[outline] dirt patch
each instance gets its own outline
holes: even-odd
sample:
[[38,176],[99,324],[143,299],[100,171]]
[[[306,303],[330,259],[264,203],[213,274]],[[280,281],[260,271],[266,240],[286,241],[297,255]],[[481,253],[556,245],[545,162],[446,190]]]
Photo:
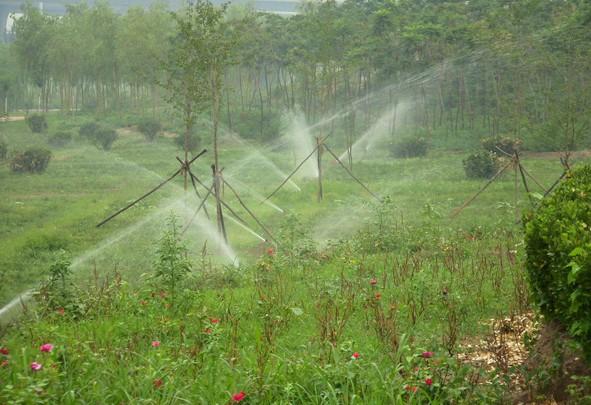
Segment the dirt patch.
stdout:
[[25,120],[25,116],[7,116],[9,117],[4,116],[2,117],[0,117],[0,122],[10,122],[19,121],[23,121]]
[[166,131],[162,131],[161,134],[162,137],[169,138],[175,138],[179,135],[173,132]]
[[119,136],[124,137],[138,136],[141,135],[138,130],[136,126],[132,126],[130,127],[118,128],[116,131]]

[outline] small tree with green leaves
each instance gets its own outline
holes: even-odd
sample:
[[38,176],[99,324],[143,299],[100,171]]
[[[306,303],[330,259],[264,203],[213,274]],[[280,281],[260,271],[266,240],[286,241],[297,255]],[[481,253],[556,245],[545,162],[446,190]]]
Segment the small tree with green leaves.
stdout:
[[71,261],[68,254],[64,250],[60,250],[56,255],[52,263],[49,268],[49,276],[47,280],[41,287],[37,295],[38,300],[47,311],[54,311],[60,309],[71,309],[75,303],[75,296],[73,292],[73,285],[71,281]]
[[158,257],[155,264],[155,278],[165,286],[171,298],[173,304],[174,304],[177,290],[191,270],[191,264],[188,258],[188,250],[184,243],[180,240],[176,217],[172,213],[168,219],[168,227],[160,241],[160,245],[157,251]]

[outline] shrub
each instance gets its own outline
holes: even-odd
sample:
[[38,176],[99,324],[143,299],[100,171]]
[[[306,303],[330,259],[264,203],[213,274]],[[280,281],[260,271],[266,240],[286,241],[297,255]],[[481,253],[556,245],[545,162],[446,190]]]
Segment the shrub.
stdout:
[[99,127],[95,133],[94,138],[94,143],[99,147],[106,151],[111,149],[112,145],[118,137],[117,133],[114,129],[108,128],[103,128]]
[[7,144],[3,141],[0,141],[0,160],[4,160],[6,158],[8,150]]
[[94,139],[94,137],[99,128],[99,125],[95,122],[89,122],[80,126],[79,132],[80,136],[89,139]]
[[402,158],[421,157],[426,155],[428,150],[428,143],[426,139],[422,137],[406,137],[408,138],[403,138],[391,144],[390,151],[391,155],[396,158]]
[[591,233],[589,228],[591,224],[591,166],[587,165],[569,174],[566,179],[555,191],[552,195],[543,201],[537,210],[524,216],[526,251],[527,255],[526,267],[534,299],[547,319],[555,320],[567,327],[571,336],[582,345],[588,360],[591,360],[591,274]]
[[41,133],[46,132],[48,127],[46,119],[44,115],[38,114],[32,114],[26,117],[26,122],[28,126],[33,133]]
[[[196,134],[194,133],[189,136],[188,141],[188,150],[192,151],[194,152],[198,150],[201,145],[201,138]],[[185,141],[185,135],[183,134],[179,134],[175,139],[175,143],[179,148],[184,149]]]
[[150,118],[145,118],[138,124],[138,128],[141,133],[145,136],[146,140],[150,141],[154,141],[158,134],[162,129],[162,125],[158,120]]
[[494,176],[498,170],[499,162],[497,156],[490,152],[479,152],[468,156],[467,158],[463,160],[463,164],[466,175],[469,178],[490,178]]
[[232,130],[234,131],[242,137],[248,139],[256,139],[262,141],[264,141],[279,137],[282,130],[281,114],[276,111],[267,109],[263,111],[262,117],[259,109],[254,109],[250,110],[241,111],[238,115],[233,117],[232,122]]
[[517,151],[519,151],[522,141],[518,139],[514,139],[506,137],[490,137],[481,139],[481,144],[484,149],[489,152],[493,153],[497,155],[504,155],[503,151],[507,154],[512,155]]
[[72,141],[72,134],[68,132],[56,132],[56,133],[49,137],[48,142],[51,146],[58,147],[63,147]]
[[28,172],[33,173],[40,173],[46,170],[51,157],[51,153],[49,150],[42,148],[31,148],[23,152],[17,152],[13,157],[10,164],[12,171],[18,173]]

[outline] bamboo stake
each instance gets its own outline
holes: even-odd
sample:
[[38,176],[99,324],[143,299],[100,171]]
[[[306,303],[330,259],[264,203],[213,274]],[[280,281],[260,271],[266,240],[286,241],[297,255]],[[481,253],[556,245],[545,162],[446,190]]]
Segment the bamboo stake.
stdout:
[[370,194],[379,201],[381,201],[380,198],[376,195],[355,176],[342,162],[332,150],[325,144],[324,146],[326,149],[340,165],[340,166],[344,168],[347,173],[358,183]]
[[546,188],[537,181],[536,178],[531,175],[522,164],[521,167],[525,174],[534,181],[534,183],[540,187],[543,191],[546,191]]
[[318,181],[318,194],[317,198],[318,202],[322,201],[323,197],[322,176],[322,166],[321,161],[323,146],[322,142],[321,137],[316,137],[316,141],[317,145],[316,147],[317,155],[317,159]]
[[223,215],[222,207],[221,202],[220,188],[221,184],[220,180],[221,176],[217,169],[217,163],[211,166],[213,174],[214,194],[216,201],[216,215],[218,227],[218,231],[221,233],[226,244],[228,242]]
[[472,202],[493,182],[514,162],[510,161],[497,172],[479,191],[469,199],[460,207],[452,213],[451,218],[454,218],[464,209]]
[[315,152],[318,147],[318,145],[307,157],[300,162],[300,163],[280,185],[267,197],[261,203],[261,204],[268,200],[269,199],[285,185],[289,180],[303,165]]
[[279,245],[277,241],[271,233],[254,214],[246,205],[242,200],[238,194],[230,184],[224,179],[223,180],[225,184],[231,191],[236,197],[241,205],[250,215],[256,222],[269,236],[277,245]]

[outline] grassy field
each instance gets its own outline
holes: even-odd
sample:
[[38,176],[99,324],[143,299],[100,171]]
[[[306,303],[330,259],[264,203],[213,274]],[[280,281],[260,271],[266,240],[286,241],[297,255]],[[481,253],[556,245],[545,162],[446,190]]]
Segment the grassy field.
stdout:
[[[68,307],[55,309],[45,302],[16,328],[0,333],[0,346],[9,349],[8,362],[0,368],[0,402],[95,403],[390,403],[496,402],[505,399],[511,383],[496,371],[460,360],[468,345],[490,331],[490,320],[529,312],[527,285],[522,267],[523,242],[514,211],[528,208],[527,197],[521,187],[515,201],[515,178],[511,170],[453,220],[449,214],[485,183],[466,179],[461,165],[465,152],[433,149],[427,158],[394,160],[379,152],[354,164],[354,174],[385,201],[378,203],[325,154],[324,201],[316,202],[316,179],[294,178],[301,192],[288,185],[271,200],[285,212],[261,204],[254,194],[268,195],[282,180],[251,145],[224,136],[221,159],[225,176],[281,243],[275,249],[230,222],[227,228],[232,252],[219,250],[216,241],[204,242],[216,229],[201,218],[183,237],[194,269],[173,288],[153,276],[161,237],[172,208],[184,225],[198,203],[194,195],[183,191],[181,179],[101,228],[94,227],[101,219],[157,184],[178,166],[174,158],[181,153],[165,136],[150,144],[131,129],[125,129],[108,153],[78,140],[63,149],[57,149],[46,173],[39,175],[14,175],[6,165],[0,168],[0,265],[3,281],[0,293],[2,303],[45,280],[56,252],[64,248],[72,255],[74,280],[88,282],[91,288],[72,288]],[[556,155],[524,155],[523,165],[547,188],[563,170]],[[31,134],[23,122],[0,123],[0,132],[12,150],[46,142],[45,135]],[[295,165],[289,150],[263,151],[263,155],[287,174]],[[210,153],[195,166],[201,179],[209,179]],[[244,219],[248,216],[226,188],[225,199]],[[77,126],[81,122],[52,117],[50,126]],[[39,352],[40,344],[54,344],[51,352]],[[42,364],[42,370],[31,371],[31,362]]]

